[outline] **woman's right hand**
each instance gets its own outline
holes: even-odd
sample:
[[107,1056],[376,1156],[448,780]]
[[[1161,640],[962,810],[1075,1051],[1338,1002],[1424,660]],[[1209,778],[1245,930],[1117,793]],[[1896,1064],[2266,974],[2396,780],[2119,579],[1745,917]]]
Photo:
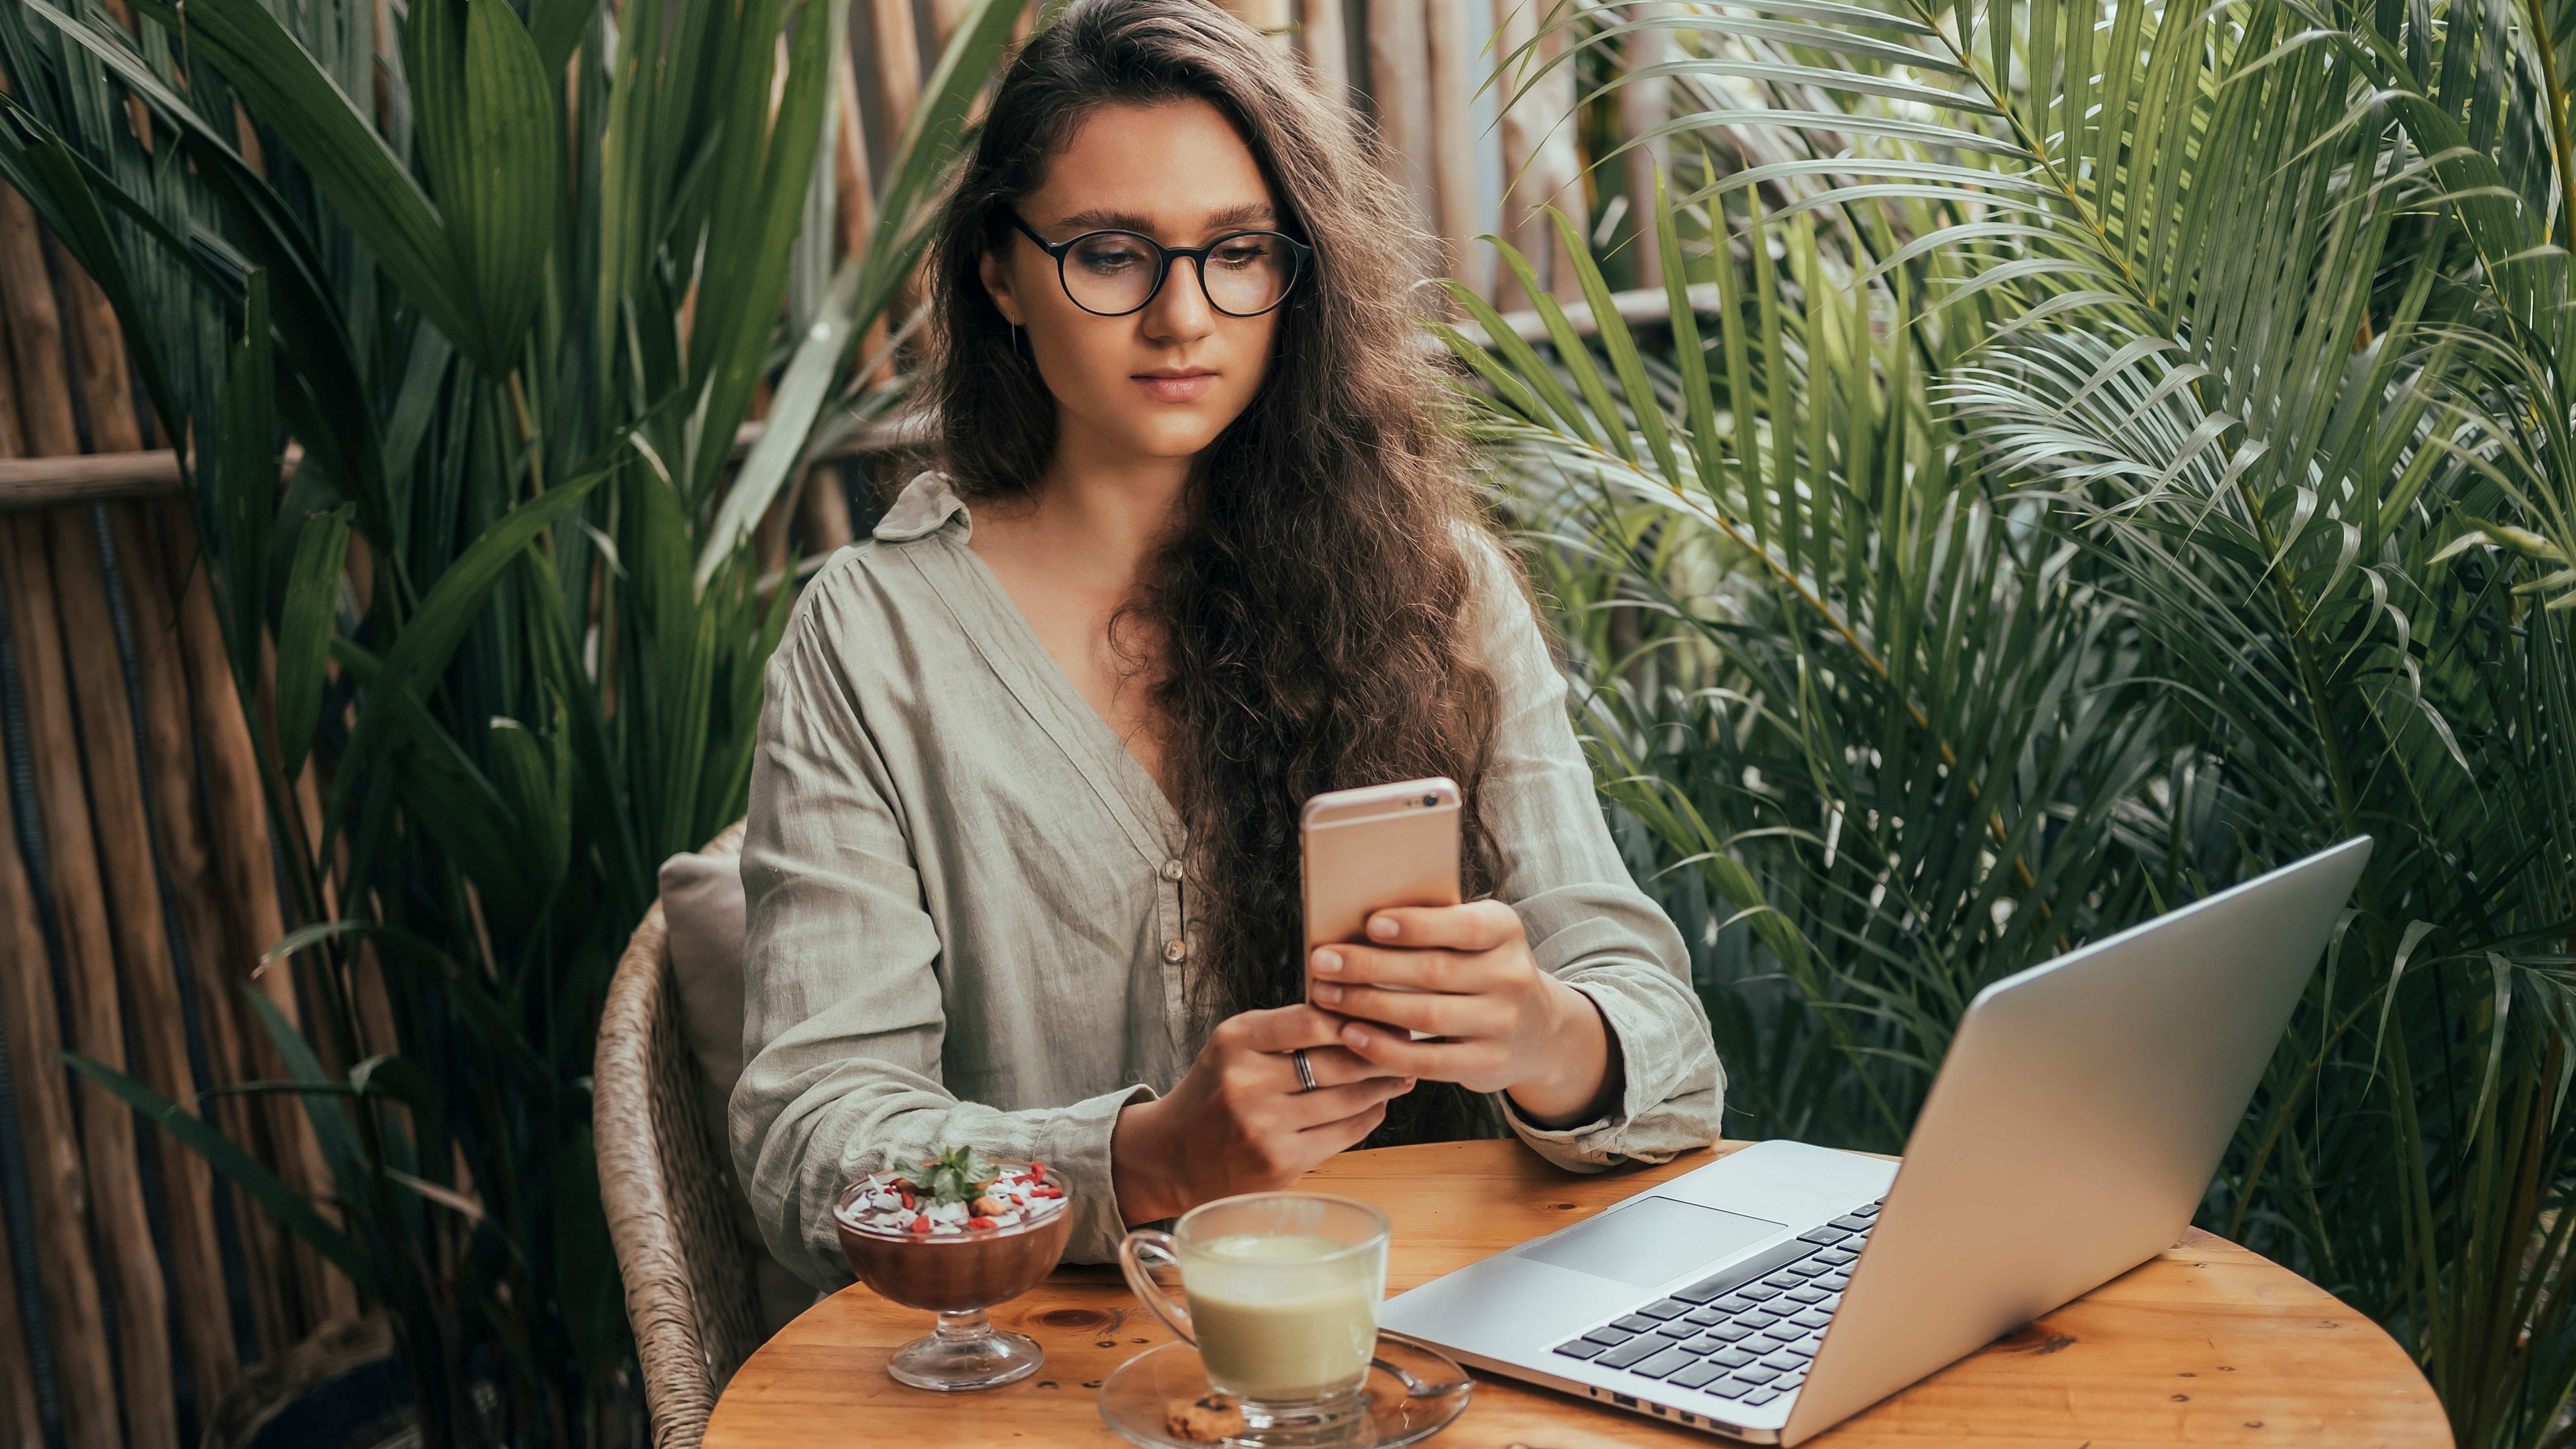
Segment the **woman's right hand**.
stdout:
[[[1413,1078],[1391,1076],[1336,1042],[1344,1021],[1307,1005],[1241,1013],[1218,1024],[1185,1077],[1165,1097],[1123,1108],[1113,1131],[1112,1166],[1121,1216],[1129,1225],[1171,1217],[1217,1197],[1285,1188],[1316,1164],[1363,1139],[1382,1122],[1387,1101],[1413,1088]],[[1318,1088],[1304,1092],[1290,1052],[1304,1048]]]

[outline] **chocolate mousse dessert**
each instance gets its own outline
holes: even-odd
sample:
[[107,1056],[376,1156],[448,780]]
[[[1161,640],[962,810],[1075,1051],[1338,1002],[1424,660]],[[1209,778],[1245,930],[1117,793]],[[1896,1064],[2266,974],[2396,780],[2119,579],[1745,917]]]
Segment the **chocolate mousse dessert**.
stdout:
[[1069,1184],[1042,1163],[995,1163],[968,1147],[947,1149],[909,1169],[876,1174],[850,1184],[835,1203],[834,1221],[846,1257],[861,1282],[889,1301],[942,1314],[940,1331],[899,1351],[888,1370],[898,1381],[933,1389],[979,1388],[1025,1376],[1041,1358],[1034,1343],[1018,1335],[991,1332],[983,1310],[1019,1296],[1054,1269],[1070,1234]]

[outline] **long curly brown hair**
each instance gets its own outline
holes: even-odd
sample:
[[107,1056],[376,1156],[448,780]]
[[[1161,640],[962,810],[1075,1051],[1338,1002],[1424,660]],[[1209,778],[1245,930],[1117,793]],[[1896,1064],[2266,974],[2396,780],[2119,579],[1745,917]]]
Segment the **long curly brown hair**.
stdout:
[[[1167,753],[1191,845],[1190,903],[1198,932],[1190,1002],[1204,1021],[1303,999],[1298,820],[1303,801],[1321,791],[1434,775],[1454,778],[1467,805],[1462,883],[1471,899],[1493,889],[1499,860],[1475,804],[1492,746],[1497,693],[1469,638],[1470,542],[1484,526],[1465,487],[1464,448],[1438,421],[1439,369],[1417,342],[1414,319],[1429,246],[1348,110],[1248,27],[1206,0],[1078,0],[1022,48],[1005,73],[934,245],[933,339],[925,383],[940,422],[942,466],[967,499],[1022,495],[1045,475],[1057,440],[1054,399],[979,279],[981,257],[1018,245],[1007,208],[1042,185],[1045,167],[1095,109],[1202,98],[1228,117],[1263,171],[1292,231],[1315,248],[1313,271],[1281,308],[1273,361],[1252,404],[1197,460],[1176,534],[1150,559],[1138,596],[1122,613],[1162,646],[1154,687],[1169,730]],[[1491,1132],[1491,1108],[1448,1084],[1427,1083],[1394,1102],[1374,1141],[1420,1141]]]

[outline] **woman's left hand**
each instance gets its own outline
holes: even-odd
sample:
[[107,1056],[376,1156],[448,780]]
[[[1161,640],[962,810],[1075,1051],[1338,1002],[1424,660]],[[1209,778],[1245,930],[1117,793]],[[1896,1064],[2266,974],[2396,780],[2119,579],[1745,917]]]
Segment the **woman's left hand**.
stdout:
[[[1379,910],[1368,919],[1369,943],[1320,946],[1309,957],[1312,1004],[1350,1020],[1340,1038],[1351,1051],[1393,1074],[1454,1082],[1473,1092],[1508,1091],[1524,1117],[1544,1128],[1569,1126],[1601,1116],[1617,1087],[1607,1029],[1592,999],[1537,967],[1519,917],[1506,903],[1489,900],[1452,906]],[[1422,1032],[1442,1039],[1411,1041],[1407,1031]]]

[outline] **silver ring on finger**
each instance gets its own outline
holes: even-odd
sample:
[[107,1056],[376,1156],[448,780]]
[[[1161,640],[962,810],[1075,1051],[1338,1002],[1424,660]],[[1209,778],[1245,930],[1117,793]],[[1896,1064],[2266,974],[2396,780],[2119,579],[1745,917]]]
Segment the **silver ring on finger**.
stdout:
[[1300,1094],[1317,1090],[1320,1085],[1316,1077],[1306,1050],[1301,1048],[1292,1051],[1291,1056],[1301,1085],[1299,1089]]

